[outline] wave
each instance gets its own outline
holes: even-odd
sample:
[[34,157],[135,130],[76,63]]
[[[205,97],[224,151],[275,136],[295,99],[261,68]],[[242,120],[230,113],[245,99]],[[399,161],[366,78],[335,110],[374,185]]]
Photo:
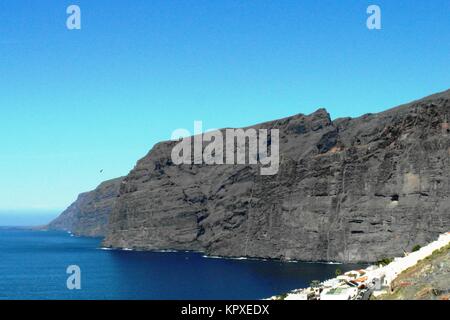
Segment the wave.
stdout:
[[203,258],[212,259],[216,259],[233,260],[244,260],[261,261],[269,261],[269,259],[262,258],[244,257],[234,257],[216,256],[206,255],[202,255]]

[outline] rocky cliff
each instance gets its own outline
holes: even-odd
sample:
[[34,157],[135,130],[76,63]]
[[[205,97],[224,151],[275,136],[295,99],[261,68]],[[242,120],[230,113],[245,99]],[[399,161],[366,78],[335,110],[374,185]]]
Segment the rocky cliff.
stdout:
[[309,115],[299,115],[258,125],[253,128],[280,129],[280,166],[278,174],[271,176],[262,176],[257,165],[174,165],[171,160],[171,151],[176,142],[169,141],[157,144],[135,167],[122,182],[103,245],[118,248],[200,250],[212,255],[259,257],[316,261],[369,262],[390,256],[397,256],[417,244],[425,244],[450,227],[450,90],[377,114],[368,114],[358,118],[343,118],[332,121],[326,110],[320,109]]
[[70,205],[62,214],[44,228],[51,230],[60,230],[69,231],[75,235],[86,236],[105,236],[108,223],[108,219],[113,207],[115,201],[118,195],[120,184],[123,178],[118,178],[112,180],[106,181],[100,184],[95,190],[80,194],[75,202]]

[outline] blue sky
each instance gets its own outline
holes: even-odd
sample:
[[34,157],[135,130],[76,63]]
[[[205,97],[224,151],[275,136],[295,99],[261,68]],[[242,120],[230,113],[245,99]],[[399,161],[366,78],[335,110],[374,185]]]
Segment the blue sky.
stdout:
[[[334,118],[376,112],[450,87],[450,2],[446,0],[420,1],[382,1],[298,0],[294,1],[170,0],[88,0],[54,1],[1,0],[0,5],[0,75],[1,141],[0,164],[0,209],[59,210],[69,205],[79,193],[93,188],[103,180],[127,174],[139,158],[145,155],[156,142],[169,139],[172,131],[178,128],[192,129],[194,120],[202,120],[205,128],[238,127],[300,113],[309,113],[324,106]],[[66,8],[71,4],[80,5],[82,15],[82,29],[69,31],[66,27]],[[382,12],[382,30],[368,30],[366,8],[371,4],[380,5]]]

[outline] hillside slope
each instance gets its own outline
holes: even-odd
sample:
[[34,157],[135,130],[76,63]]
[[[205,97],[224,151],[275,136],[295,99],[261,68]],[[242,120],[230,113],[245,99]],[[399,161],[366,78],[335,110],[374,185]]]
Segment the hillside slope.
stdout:
[[433,253],[432,255],[421,261],[415,266],[407,270],[398,276],[394,281],[392,285],[392,292],[378,297],[381,300],[450,300],[450,245],[444,248]]

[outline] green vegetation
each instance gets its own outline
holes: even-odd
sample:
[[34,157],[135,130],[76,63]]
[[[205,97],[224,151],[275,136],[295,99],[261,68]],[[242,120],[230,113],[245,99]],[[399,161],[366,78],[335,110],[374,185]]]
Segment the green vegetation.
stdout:
[[377,263],[377,265],[380,265],[385,266],[391,263],[394,259],[392,258],[384,258],[380,259]]
[[279,295],[275,297],[275,300],[285,300],[288,295],[288,293],[284,293],[284,294]]
[[338,267],[335,271],[335,273],[336,277],[341,275],[342,273],[341,269],[339,268]]
[[340,288],[333,288],[331,289],[326,293],[331,295],[336,294],[340,294],[346,289]]
[[421,246],[420,245],[416,245],[412,248],[412,252],[415,252],[421,249]]

